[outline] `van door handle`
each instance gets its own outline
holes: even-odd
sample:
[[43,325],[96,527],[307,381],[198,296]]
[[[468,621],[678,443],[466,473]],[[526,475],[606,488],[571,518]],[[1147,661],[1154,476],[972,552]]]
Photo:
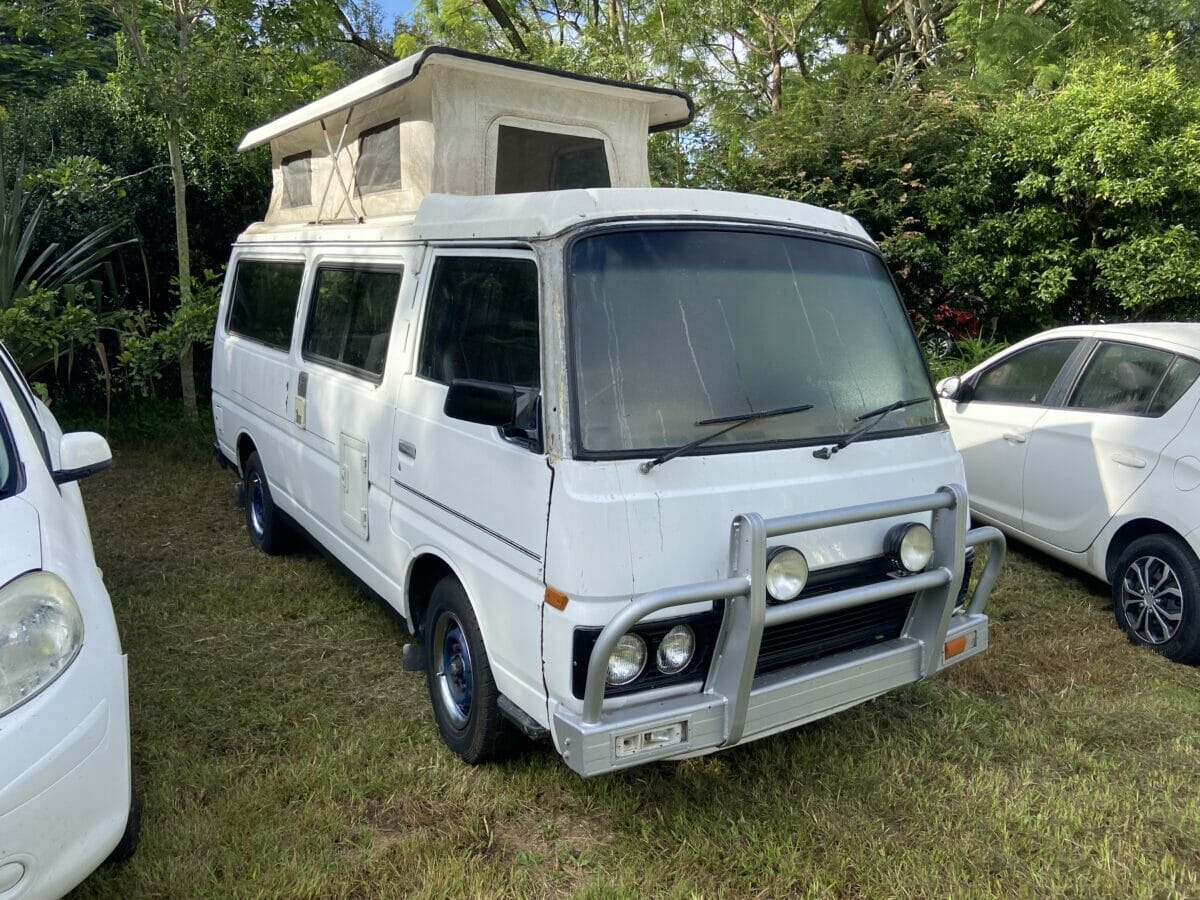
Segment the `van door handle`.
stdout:
[[1112,460],[1121,465],[1136,468],[1144,468],[1147,464],[1145,459],[1129,454],[1119,452],[1112,455]]
[[397,448],[400,453],[409,457],[415,460],[417,453],[415,445],[405,440],[400,440],[397,444]]
[[1003,439],[1013,444],[1025,444],[1028,438],[1024,435],[1010,432],[1003,434]]

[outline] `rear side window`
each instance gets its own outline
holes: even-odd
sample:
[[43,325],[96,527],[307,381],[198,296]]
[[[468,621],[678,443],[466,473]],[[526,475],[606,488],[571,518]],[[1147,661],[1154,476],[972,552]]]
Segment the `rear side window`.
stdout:
[[348,267],[322,267],[318,272],[303,348],[305,358],[315,359],[378,380],[383,373],[396,305],[402,280],[402,269],[371,269]]
[[1174,359],[1173,353],[1125,343],[1102,342],[1090,358],[1075,389],[1067,403],[1068,407],[1116,413],[1144,414]]
[[975,384],[971,399],[978,401],[1030,405],[1041,405],[1064,365],[1078,345],[1078,340],[1058,340],[1038,344],[1016,353],[984,373]]
[[1150,404],[1148,412],[1150,416],[1159,416],[1168,411],[1190,388],[1200,374],[1200,363],[1186,357],[1176,357]]
[[296,308],[305,264],[298,262],[264,261],[242,259],[237,264],[227,327],[230,332],[259,342],[276,349],[287,351],[290,347]]
[[604,140],[597,138],[541,131],[501,125],[498,130],[495,190],[496,194],[583,188],[606,188],[611,186]]
[[419,369],[420,376],[448,385],[455,378],[481,380],[530,388],[540,387],[537,268],[532,260],[512,258],[442,257],[437,260],[429,295]]

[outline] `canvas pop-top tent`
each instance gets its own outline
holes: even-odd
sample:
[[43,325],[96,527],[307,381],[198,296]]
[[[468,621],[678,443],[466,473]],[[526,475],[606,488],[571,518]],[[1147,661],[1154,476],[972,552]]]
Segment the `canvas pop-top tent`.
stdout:
[[598,79],[440,47],[432,47],[395,63],[247,134],[238,149],[246,150],[269,143],[272,151],[273,187],[266,224],[364,221],[385,217],[412,217],[428,193],[477,195],[574,188],[648,187],[647,133],[686,125],[694,115],[691,99],[677,91]]

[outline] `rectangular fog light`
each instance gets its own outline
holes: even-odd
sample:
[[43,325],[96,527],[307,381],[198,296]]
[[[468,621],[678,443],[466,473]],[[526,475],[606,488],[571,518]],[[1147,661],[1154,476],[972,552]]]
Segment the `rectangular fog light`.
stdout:
[[620,735],[615,738],[615,754],[617,758],[627,758],[641,752],[655,750],[684,743],[687,739],[687,722],[678,722],[642,731]]

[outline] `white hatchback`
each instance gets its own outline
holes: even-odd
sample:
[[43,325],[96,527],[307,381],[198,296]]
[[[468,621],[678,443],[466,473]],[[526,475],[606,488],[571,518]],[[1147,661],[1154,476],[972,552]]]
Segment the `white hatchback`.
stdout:
[[107,858],[128,857],[136,844],[138,818],[132,792],[126,656],[122,652],[112,607],[94,559],[89,529],[77,481],[110,465],[111,455],[105,439],[94,433],[63,434],[49,410],[34,397],[7,352],[0,345],[0,899],[56,897],[68,892]]
[[959,377],[945,378],[938,386],[942,407],[965,465],[972,513],[1015,537],[1111,583],[1115,618],[1134,642],[1147,645],[1178,662],[1200,663],[1200,372],[1200,324],[1166,323],[1068,327],[1051,330],[1022,341]]

